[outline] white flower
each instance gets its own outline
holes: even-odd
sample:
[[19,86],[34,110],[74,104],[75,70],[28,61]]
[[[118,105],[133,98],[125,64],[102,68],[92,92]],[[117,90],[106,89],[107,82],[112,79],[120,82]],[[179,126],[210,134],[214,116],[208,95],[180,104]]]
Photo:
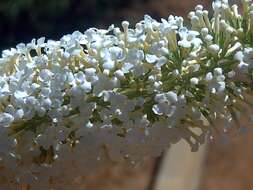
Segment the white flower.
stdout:
[[0,99],[3,99],[7,97],[10,91],[9,90],[9,86],[5,79],[1,77],[0,78]]
[[195,31],[188,31],[188,29],[184,27],[182,27],[181,29],[180,27],[179,34],[181,39],[182,40],[178,41],[178,45],[185,48],[191,48],[192,45],[194,48],[195,49],[199,48],[200,44],[202,44],[202,42],[199,38],[195,37],[199,35],[199,33]]
[[212,43],[213,39],[213,36],[208,34],[208,36],[207,34],[204,38],[207,44],[208,43]]
[[123,21],[122,24],[122,26],[125,32],[127,32],[128,31],[129,23],[128,21]]
[[239,71],[246,74],[248,73],[249,64],[242,62],[240,62],[238,66]]
[[154,105],[152,109],[154,113],[158,115],[162,115],[164,114],[170,116],[173,114],[176,108],[174,105],[178,100],[177,94],[175,92],[171,91],[168,92],[163,94],[160,94],[156,95],[155,100],[159,104]]
[[168,101],[172,103],[176,103],[178,100],[177,94],[175,92],[171,91],[170,91],[165,94],[165,95]]
[[123,60],[125,56],[124,53],[123,49],[119,47],[115,46],[109,48],[110,55],[112,60],[119,60],[119,61]]
[[85,69],[86,80],[89,82],[93,83],[91,84],[95,83],[98,79],[98,77],[96,73],[96,69],[92,68],[89,68]]
[[136,65],[133,69],[133,74],[135,77],[139,77],[145,73],[147,69],[146,69],[144,65]]
[[114,73],[117,78],[122,79],[124,78],[124,72],[123,71],[119,69],[120,70],[116,70]]
[[49,97],[49,96],[51,93],[52,92],[50,88],[46,87],[42,87],[41,90],[41,94],[42,96]]
[[234,71],[230,71],[231,72],[228,72],[227,76],[229,77],[227,78],[232,78],[236,76],[236,72]]
[[220,50],[220,48],[217,44],[213,44],[209,46],[209,50],[211,54],[212,53],[214,55],[218,55],[218,54]]
[[18,103],[22,103],[20,104],[25,103],[25,98],[29,96],[28,95],[26,91],[18,91],[20,90],[14,92],[14,96],[12,97],[14,97],[16,102]]
[[211,72],[208,72],[205,77],[206,82],[207,81],[211,81],[213,78],[213,76]]
[[158,57],[156,55],[146,54],[146,60],[147,62],[152,64],[156,62],[158,59]]
[[103,63],[103,68],[107,70],[111,70],[114,69],[115,65],[115,62],[111,60],[105,60],[104,65]]
[[155,101],[159,103],[163,103],[167,101],[166,95],[163,93],[161,94],[157,94],[154,99]]
[[223,74],[222,68],[215,68],[214,70],[214,74],[215,76],[219,76]]
[[130,49],[128,52],[125,62],[126,63],[134,64],[134,65],[139,63],[140,61],[144,60],[144,52],[142,50],[136,49]]
[[160,56],[156,63],[155,67],[158,69],[161,69],[162,66],[168,62],[166,61],[168,61],[166,57],[162,56],[161,58]]
[[91,92],[92,88],[91,83],[87,81],[83,82],[80,86],[84,91],[85,93],[87,93]]
[[198,10],[202,11],[203,10],[203,6],[201,5],[197,5],[195,8],[196,12]]
[[215,12],[216,11],[217,12],[218,10],[219,12],[222,6],[222,4],[221,0],[217,0],[213,2],[212,5],[212,6]]
[[13,115],[15,120],[19,120],[23,118],[24,117],[24,113],[23,109],[17,109],[19,110],[15,111],[14,115]]
[[125,62],[122,67],[123,74],[124,73],[129,73],[129,71],[135,66],[133,64],[126,62]]
[[114,79],[116,78],[111,79],[106,76],[103,74],[99,74],[98,77],[98,79],[94,85],[93,93],[97,96],[101,96],[103,94],[101,94],[102,92],[107,90],[111,90],[117,86],[118,84],[116,80]]
[[207,36],[209,32],[208,28],[202,28],[201,31],[201,35],[202,33],[203,37],[206,37]]
[[82,88],[81,90],[80,86],[73,86],[71,89],[71,94],[73,97],[80,98],[82,97],[83,93]]
[[206,82],[207,80],[208,85],[208,87],[207,85],[209,91],[214,94],[217,93],[223,93],[225,91],[226,85],[224,81],[225,81],[225,75],[224,77],[222,68],[215,68],[213,72],[213,75],[211,72],[207,73],[206,77],[205,78]]
[[51,108],[52,102],[50,98],[46,98],[41,101],[41,105],[47,110],[49,110]]
[[5,111],[4,109],[5,112],[10,114],[13,115],[15,111],[15,110],[14,106],[10,104],[11,105],[6,106]]
[[193,85],[197,85],[199,83],[199,79],[195,77],[194,77],[190,79],[191,84]]
[[14,120],[14,118],[11,114],[7,113],[1,113],[0,116],[0,127],[9,127],[10,125]]
[[41,82],[46,82],[46,83],[50,82],[50,81],[52,78],[53,73],[49,70],[48,69],[44,69],[40,72],[39,76],[39,80],[43,81]]

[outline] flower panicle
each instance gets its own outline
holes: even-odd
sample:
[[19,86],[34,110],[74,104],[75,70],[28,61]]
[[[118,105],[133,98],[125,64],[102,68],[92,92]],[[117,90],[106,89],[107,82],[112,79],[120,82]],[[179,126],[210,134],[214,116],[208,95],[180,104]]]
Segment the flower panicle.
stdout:
[[[194,152],[209,137],[226,135],[229,131],[237,128],[241,129],[252,121],[251,109],[253,73],[253,5],[251,0],[242,0],[242,14],[237,5],[230,5],[227,0],[220,0],[213,3],[213,16],[199,4],[188,16],[191,25],[187,28],[182,17],[172,16],[158,21],[145,14],[143,19],[132,28],[128,21],[122,21],[122,27],[111,26],[107,29],[90,28],[83,33],[78,31],[64,36],[59,41],[47,40],[44,37],[26,44],[22,43],[11,49],[3,51],[0,60],[0,163],[11,174],[16,172],[16,181],[22,181],[25,176],[32,176],[32,183],[39,183],[38,178],[35,174],[49,168],[53,171],[52,175],[56,176],[65,168],[62,163],[73,163],[77,166],[86,165],[92,162],[102,162],[106,160],[128,160],[132,163],[140,160],[146,155],[157,156],[168,147],[182,139],[189,143]],[[81,155],[86,160],[80,159]],[[76,167],[75,174],[79,171]]]

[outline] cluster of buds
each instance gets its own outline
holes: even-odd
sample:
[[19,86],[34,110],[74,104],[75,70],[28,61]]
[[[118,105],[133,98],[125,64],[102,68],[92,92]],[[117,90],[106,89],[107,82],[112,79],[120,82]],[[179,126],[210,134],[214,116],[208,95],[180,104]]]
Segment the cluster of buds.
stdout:
[[224,134],[234,127],[243,127],[240,121],[253,122],[249,111],[252,104],[250,98],[252,94],[253,70],[253,5],[251,0],[242,0],[242,14],[239,13],[237,5],[230,6],[227,0],[213,2],[213,17],[199,4],[194,11],[189,13],[190,27],[185,27],[182,17],[172,16],[159,22],[147,15],[132,28],[127,21],[122,22],[122,28],[112,25],[106,30],[92,28],[82,33],[77,31],[63,37],[58,41],[39,39],[27,44],[20,44],[13,48],[3,51],[0,62],[0,187],[6,189],[24,182],[37,189],[63,188],[72,187],[73,178],[84,176],[91,169],[109,160],[118,162],[126,160],[134,164],[147,155],[158,156],[172,144],[182,139],[188,142],[192,151],[196,151],[207,137]]

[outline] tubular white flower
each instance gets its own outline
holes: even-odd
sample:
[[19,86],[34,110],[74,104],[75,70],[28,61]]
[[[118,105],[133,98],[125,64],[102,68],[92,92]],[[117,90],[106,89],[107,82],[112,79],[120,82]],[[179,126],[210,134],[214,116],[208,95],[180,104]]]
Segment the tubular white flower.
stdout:
[[0,116],[0,127],[9,127],[10,125],[14,120],[14,118],[11,114],[7,113],[1,113]]
[[199,83],[199,79],[195,77],[194,77],[190,79],[191,84],[193,85],[197,85]]

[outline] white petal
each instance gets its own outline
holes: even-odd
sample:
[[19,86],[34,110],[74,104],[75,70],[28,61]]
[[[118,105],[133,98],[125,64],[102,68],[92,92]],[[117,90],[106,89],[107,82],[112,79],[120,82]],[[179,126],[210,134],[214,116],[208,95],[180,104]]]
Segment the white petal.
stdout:
[[111,54],[111,56],[113,60],[120,60],[124,58],[123,50],[120,48],[115,46],[110,48],[109,49],[109,50]]
[[167,99],[165,95],[166,94],[157,94],[154,99],[157,103],[163,103],[167,101]]
[[111,60],[107,60],[103,65],[104,70],[105,69],[112,70],[114,68],[115,64],[115,62]]
[[178,101],[177,94],[175,92],[171,91],[170,91],[166,93],[166,96],[169,102],[170,101],[172,103],[176,103]]
[[197,85],[199,83],[199,79],[195,77],[193,78],[191,78],[190,81],[192,85]]
[[152,109],[154,113],[158,115],[162,115],[163,113],[158,105],[154,105]]
[[124,78],[124,72],[121,70],[116,70],[118,71],[114,71],[116,72],[114,73],[117,78],[122,79]]
[[218,82],[218,86],[219,85],[217,89],[218,92],[224,92],[226,84],[224,83],[226,82]]
[[22,99],[28,96],[27,92],[25,91],[15,91],[14,96],[16,99]]
[[88,93],[92,90],[91,83],[89,82],[84,82],[81,86],[82,89],[87,93]]
[[129,73],[129,71],[135,66],[132,64],[127,62],[123,64],[122,69],[123,73]]
[[208,49],[212,54],[217,55],[219,53],[220,49],[219,45],[215,44],[213,44],[209,46]]
[[179,47],[180,46],[186,48],[190,48],[191,46],[191,42],[185,39],[184,39],[178,42]]
[[19,109],[15,112],[14,116],[15,120],[18,120],[23,118],[24,114],[24,113],[23,109]]
[[85,69],[85,74],[89,76],[92,76],[96,74],[96,69],[94,68],[89,68]]
[[14,120],[14,118],[11,114],[7,113],[1,113],[0,116],[0,126],[3,127],[9,127],[9,126]]
[[246,74],[247,73],[248,73],[249,68],[249,64],[245,63],[242,61],[241,61],[238,66],[237,66],[240,71],[241,72]]
[[158,68],[161,68],[163,65],[167,63],[167,58],[163,56],[159,58],[156,64],[157,69]]
[[223,74],[223,72],[222,68],[215,68],[214,71],[214,75],[219,76]]
[[213,76],[211,72],[210,72],[206,74],[205,80],[207,81],[211,81],[213,78]]
[[146,60],[147,62],[153,64],[151,63],[155,63],[158,59],[159,58],[155,55],[147,54],[146,56]]

